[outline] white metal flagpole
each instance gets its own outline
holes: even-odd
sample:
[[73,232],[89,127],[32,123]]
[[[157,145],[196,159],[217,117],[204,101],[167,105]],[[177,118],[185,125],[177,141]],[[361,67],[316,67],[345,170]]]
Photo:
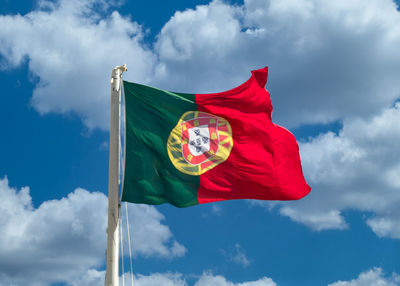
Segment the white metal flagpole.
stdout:
[[105,286],[119,286],[118,256],[119,236],[118,230],[119,192],[120,158],[120,146],[119,142],[120,130],[120,115],[121,97],[120,92],[121,88],[121,77],[123,72],[128,70],[127,69],[126,65],[116,67],[112,70],[111,79],[110,130],[109,147],[109,163],[108,208],[107,244],[106,257],[106,269]]

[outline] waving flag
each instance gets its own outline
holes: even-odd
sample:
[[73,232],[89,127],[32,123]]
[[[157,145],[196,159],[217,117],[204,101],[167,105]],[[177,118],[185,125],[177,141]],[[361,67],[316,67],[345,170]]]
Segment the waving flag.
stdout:
[[125,141],[125,161],[122,200],[135,203],[154,204],[170,203],[178,207],[184,207],[216,201],[235,199],[288,200],[300,199],[309,193],[310,189],[303,176],[298,147],[295,137],[286,129],[273,123],[271,118],[272,106],[269,94],[265,87],[267,81],[268,67],[252,72],[250,79],[238,87],[225,92],[209,94],[187,94],[170,92],[151,87],[124,81],[126,128]]

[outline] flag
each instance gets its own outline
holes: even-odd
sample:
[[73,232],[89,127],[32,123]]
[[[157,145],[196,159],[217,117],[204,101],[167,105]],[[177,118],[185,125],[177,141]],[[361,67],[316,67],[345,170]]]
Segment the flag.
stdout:
[[265,68],[253,71],[249,80],[237,87],[225,92],[208,94],[191,94],[170,92],[147,86],[124,81],[125,119],[125,152],[122,200],[135,203],[154,204],[169,203],[178,207],[186,207],[198,204],[233,199],[288,200],[297,200],[308,194],[310,189],[303,176],[298,146],[295,137],[286,129],[272,122],[272,105],[269,94],[265,88],[269,68]]

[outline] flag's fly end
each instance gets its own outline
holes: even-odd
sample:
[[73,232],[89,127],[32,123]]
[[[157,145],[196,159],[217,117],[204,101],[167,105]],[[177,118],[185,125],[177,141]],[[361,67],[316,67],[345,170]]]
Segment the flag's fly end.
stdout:
[[254,77],[261,88],[265,88],[266,82],[267,84],[268,74],[268,67],[264,67],[264,68],[258,70],[254,70],[251,72]]

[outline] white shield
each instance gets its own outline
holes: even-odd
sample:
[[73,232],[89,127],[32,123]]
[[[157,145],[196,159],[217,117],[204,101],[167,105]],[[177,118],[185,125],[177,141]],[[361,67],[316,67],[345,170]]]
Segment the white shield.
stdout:
[[188,145],[189,147],[189,151],[190,151],[192,155],[197,156],[201,155],[206,152],[210,150],[210,134],[209,130],[208,125],[201,125],[201,126],[190,128],[188,129],[189,139]]

